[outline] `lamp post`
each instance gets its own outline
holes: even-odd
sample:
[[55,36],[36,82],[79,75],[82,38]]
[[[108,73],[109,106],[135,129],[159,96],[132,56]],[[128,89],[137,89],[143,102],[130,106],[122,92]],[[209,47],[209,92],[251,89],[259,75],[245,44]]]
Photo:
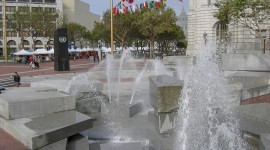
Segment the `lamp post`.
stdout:
[[111,15],[110,13],[111,17],[111,54],[114,55],[113,51],[114,53],[114,44],[113,29],[113,0],[110,0],[110,5]]
[[7,45],[6,28],[6,0],[3,0],[3,51],[5,54],[5,61],[7,64],[8,60]]

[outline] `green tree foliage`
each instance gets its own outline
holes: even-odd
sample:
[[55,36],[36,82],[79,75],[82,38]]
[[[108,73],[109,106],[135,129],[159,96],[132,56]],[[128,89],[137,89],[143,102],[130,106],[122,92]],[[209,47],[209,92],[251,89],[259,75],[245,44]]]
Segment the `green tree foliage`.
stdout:
[[222,1],[220,0],[215,4],[218,9],[218,10],[214,15],[217,19],[224,23],[229,24],[241,26],[245,28],[248,28],[254,36],[259,37],[262,42],[263,37],[262,32],[263,27],[265,30],[267,21],[269,21],[270,9],[270,1],[268,0],[230,0]]
[[154,53],[154,42],[158,39],[158,35],[164,33],[172,31],[177,19],[175,13],[172,9],[168,8],[170,9],[157,9],[143,12],[139,19],[138,21],[137,19],[138,26],[140,27],[140,31],[141,33],[149,38],[150,46],[150,57],[151,59]]
[[48,42],[53,36],[53,34],[59,24],[59,20],[61,20],[61,16],[58,11],[53,11],[49,9],[43,9],[42,7],[32,8],[32,10],[31,11],[29,6],[24,6],[26,7],[19,7],[19,9],[13,12],[11,16],[12,25],[11,26],[12,30],[17,32],[18,34],[19,32],[19,36],[21,39],[21,48],[24,48],[24,41],[26,37],[32,37],[33,43],[34,43],[33,47],[35,50],[35,41],[37,37],[43,37],[48,39]]
[[78,41],[81,47],[82,47],[85,35],[87,34],[87,30],[86,27],[81,25],[77,23],[72,22],[70,23],[64,23],[63,26],[65,28],[67,28],[67,31],[69,43],[74,42],[74,45],[76,41]]
[[[166,42],[165,47],[169,47],[169,43],[176,43],[185,39],[182,29],[176,25],[176,17],[175,13],[172,9],[168,8],[162,8],[158,9],[153,9],[151,10],[145,9],[141,11],[132,12],[128,12],[123,14],[114,15],[113,19],[114,23],[114,29],[113,27],[114,33],[115,41],[119,42],[123,48],[125,44],[132,43],[136,45],[138,50],[139,46],[143,47],[143,43],[150,43],[150,54],[151,52],[150,58],[154,53],[154,42]],[[110,12],[109,10],[104,13],[102,22],[95,24],[95,28],[92,31],[92,35],[104,41],[105,43],[110,42]]]

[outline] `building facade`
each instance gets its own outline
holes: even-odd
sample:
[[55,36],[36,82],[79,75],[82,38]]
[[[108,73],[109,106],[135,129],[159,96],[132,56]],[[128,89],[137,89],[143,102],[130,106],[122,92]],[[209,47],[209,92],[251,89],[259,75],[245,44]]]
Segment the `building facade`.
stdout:
[[90,5],[86,3],[79,0],[63,0],[63,6],[64,16],[67,20],[67,22],[74,22],[86,27],[87,29],[91,31],[94,27],[94,22],[99,22],[100,20],[100,16],[91,12],[90,11]]
[[[63,15],[63,19],[65,16],[68,22],[76,22],[88,28],[86,29],[93,30],[95,21],[100,21],[100,16],[92,13],[89,10],[89,5],[79,0],[6,0],[6,14],[7,18],[10,18],[14,11],[18,10],[21,7],[29,7],[31,11],[36,8],[49,9],[53,11],[57,11],[58,14]],[[53,43],[52,39],[41,37],[36,37],[35,41],[33,41],[32,37],[26,37],[23,42],[23,47],[27,50],[31,50],[41,48],[47,49],[53,47]],[[19,33],[13,30],[7,28],[7,48],[8,54],[18,51],[22,49],[21,38],[19,37]],[[0,31],[0,56],[4,55],[3,46],[3,27]],[[1,17],[0,18],[1,22],[3,22],[3,2],[4,1],[0,0],[0,13]]]
[[[224,52],[228,53],[262,53],[261,42],[256,36],[252,35],[249,29],[238,26],[234,24],[227,26],[220,23],[217,19],[212,16],[218,9],[213,5],[217,0],[189,0],[188,24],[188,42],[187,55],[196,55],[198,51],[201,44],[213,44],[217,46],[217,50],[221,50],[225,43],[231,47]],[[269,53],[269,33],[267,38],[266,36],[266,53]],[[269,31],[268,26],[262,26],[262,31]]]
[[[31,10],[37,8],[49,9],[52,11],[59,11],[60,15],[63,11],[63,5],[62,0],[6,0],[6,14],[7,18],[11,18],[12,13],[17,10],[21,7],[29,7],[30,9]],[[20,44],[21,46],[21,40],[19,36],[19,33],[13,30],[7,28],[7,47],[8,53],[12,53],[17,51],[21,49]],[[36,48],[46,48],[47,46],[52,44],[53,43],[46,38],[41,37],[37,37],[35,43],[36,41]],[[26,37],[24,41],[24,49],[28,50],[33,48],[34,43],[31,37]],[[3,54],[3,28],[0,32],[0,54]],[[1,22],[3,22],[3,1],[1,0],[0,2],[0,6]]]

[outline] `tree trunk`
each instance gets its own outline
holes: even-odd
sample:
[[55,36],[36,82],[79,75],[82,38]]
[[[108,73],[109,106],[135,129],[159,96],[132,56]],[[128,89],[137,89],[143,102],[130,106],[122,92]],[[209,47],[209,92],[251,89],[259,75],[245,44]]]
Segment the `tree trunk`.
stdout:
[[155,42],[154,38],[150,38],[150,59],[154,58],[153,57],[154,51],[154,42]]

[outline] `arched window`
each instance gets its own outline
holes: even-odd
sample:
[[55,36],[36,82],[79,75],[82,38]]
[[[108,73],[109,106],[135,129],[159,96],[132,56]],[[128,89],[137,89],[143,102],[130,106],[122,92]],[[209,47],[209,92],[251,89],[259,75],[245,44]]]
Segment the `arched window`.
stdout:
[[40,40],[36,40],[35,43],[35,45],[43,45],[43,42]]
[[7,42],[7,45],[16,45],[16,42],[13,40],[11,40]]
[[53,42],[55,41],[51,40],[47,42],[47,45],[53,45],[55,43]]
[[216,24],[216,42],[219,44],[226,42],[227,39],[226,34],[228,30],[228,26],[226,24],[219,22]]
[[27,40],[25,40],[23,41],[24,45],[30,45],[30,42]]

